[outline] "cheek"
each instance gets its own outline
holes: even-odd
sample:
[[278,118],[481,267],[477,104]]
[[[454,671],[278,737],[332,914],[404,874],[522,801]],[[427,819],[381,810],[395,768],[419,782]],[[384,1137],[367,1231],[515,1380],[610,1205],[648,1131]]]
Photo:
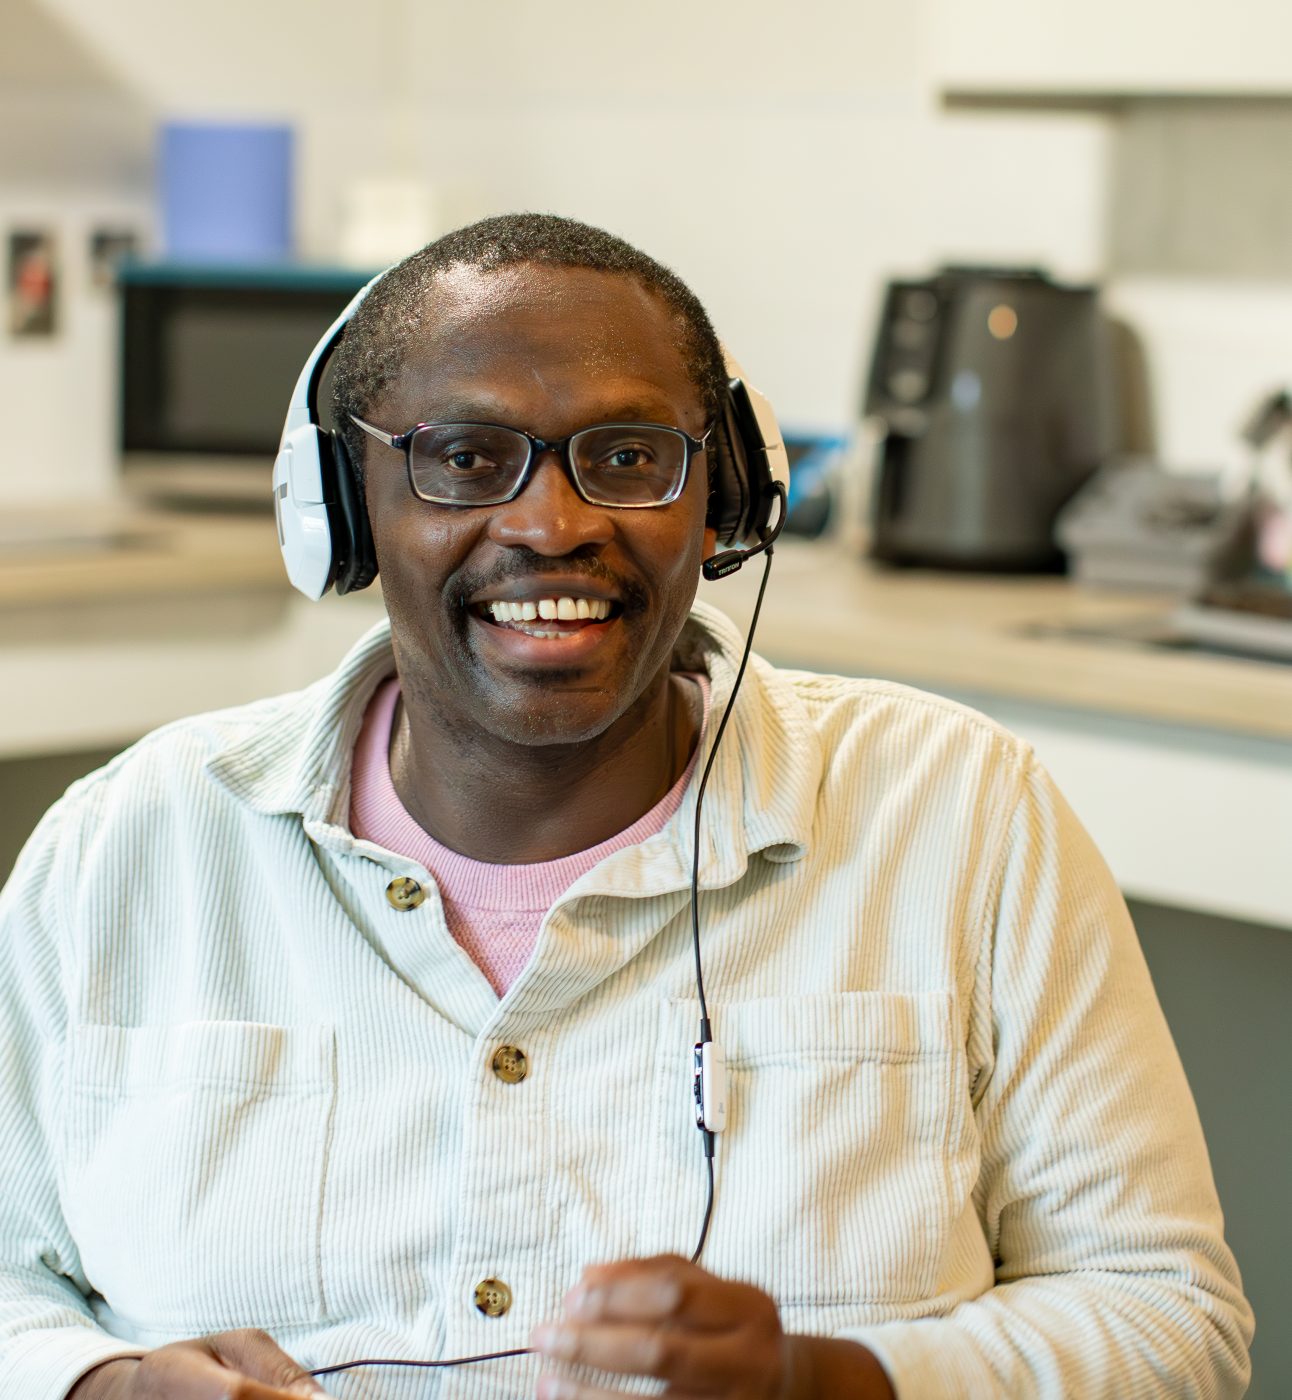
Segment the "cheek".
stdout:
[[371,505],[370,520],[380,571],[387,580],[406,577],[441,577],[452,568],[467,546],[462,541],[472,533],[463,518],[418,501],[405,490],[394,491],[389,483],[383,483],[383,488]]
[[679,539],[675,534],[669,541],[661,541],[649,560],[656,583],[656,591],[663,609],[661,619],[668,619],[671,625],[680,626],[691,607],[700,581],[702,564],[715,550],[715,534],[706,528],[703,532],[688,533]]
[[394,516],[374,525],[374,539],[386,610],[396,627],[412,636],[421,635],[425,645],[437,652],[444,644],[446,620],[451,615],[452,577],[470,550],[470,542],[455,522],[430,512],[422,514],[414,510],[402,510]]

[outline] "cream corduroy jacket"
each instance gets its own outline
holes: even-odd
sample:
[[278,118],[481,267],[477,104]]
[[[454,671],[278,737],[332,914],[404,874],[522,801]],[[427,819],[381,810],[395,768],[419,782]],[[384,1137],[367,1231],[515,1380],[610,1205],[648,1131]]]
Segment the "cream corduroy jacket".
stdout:
[[[0,1396],[57,1400],[92,1363],[208,1332],[257,1325],[309,1368],[366,1356],[445,1357],[522,1346],[588,1262],[693,1249],[705,1202],[705,1171],[689,1093],[698,1015],[687,906],[695,786],[661,834],[612,856],[577,882],[546,916],[532,961],[501,1001],[448,931],[428,872],[347,830],[350,757],[368,696],[394,666],[385,624],[363,638],[335,673],[305,691],[168,725],[68,791],[35,832],[0,902]],[[730,1063],[730,1123],[718,1143],[716,1204],[703,1266],[770,1291],[788,1329],[857,1339],[878,1354],[901,1398],[1238,1396],[1246,1384],[1252,1320],[1223,1231],[1197,1116],[1121,898],[1093,846],[1024,744],[972,710],[892,683],[781,672],[754,660],[717,759],[703,811],[700,916],[708,1007]],[[356,1370],[325,1382],[347,1400],[507,1400],[532,1393],[539,1366],[525,1358],[442,1371]],[[698,605],[679,645],[678,667],[709,671],[716,715],[728,697],[742,640],[722,615]],[[500,1045],[523,1049],[529,1073],[507,1084],[490,1067]],[[476,1284],[502,1281],[513,1301],[500,1318],[477,1310]],[[398,910],[385,891],[401,875],[426,888],[420,906]]]

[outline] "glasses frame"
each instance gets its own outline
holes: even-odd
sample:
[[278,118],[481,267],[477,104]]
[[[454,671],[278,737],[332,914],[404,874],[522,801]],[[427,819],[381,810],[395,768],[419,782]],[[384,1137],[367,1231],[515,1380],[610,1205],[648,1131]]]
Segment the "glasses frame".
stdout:
[[[400,434],[390,434],[349,412],[349,419],[364,432],[383,444],[404,453],[408,484],[415,497],[428,503],[466,508],[490,507],[507,503],[517,498],[531,479],[538,459],[547,452],[555,452],[567,479],[578,496],[587,504],[606,509],[649,509],[667,505],[677,500],[685,489],[694,455],[705,448],[715,424],[710,423],[701,438],[696,438],[672,425],[638,422],[611,422],[592,424],[560,439],[544,440],[522,429],[500,424],[451,420],[455,427],[500,429],[524,438],[528,445],[528,456],[515,485],[508,494],[486,501],[464,501],[427,494],[418,489],[413,476],[412,445],[415,435],[424,428],[449,426],[447,423],[422,422]],[[615,503],[598,500],[588,495],[572,459],[571,443],[585,433],[615,427],[630,428],[650,428],[665,431],[683,439],[684,459],[677,484],[666,498],[657,501]]]

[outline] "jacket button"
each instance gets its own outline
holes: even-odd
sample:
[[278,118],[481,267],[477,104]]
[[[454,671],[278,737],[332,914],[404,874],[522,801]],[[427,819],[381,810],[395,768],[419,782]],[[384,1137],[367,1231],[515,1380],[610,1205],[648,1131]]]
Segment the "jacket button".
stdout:
[[492,1059],[492,1070],[496,1077],[505,1083],[512,1084],[520,1082],[526,1077],[528,1070],[527,1057],[520,1048],[505,1044],[496,1050]]
[[409,877],[396,877],[386,886],[386,896],[391,906],[400,911],[415,909],[423,902],[425,895],[421,885],[415,880]]
[[497,1317],[506,1313],[512,1304],[512,1293],[504,1281],[492,1278],[481,1280],[475,1287],[474,1294],[475,1305],[480,1312],[489,1317]]

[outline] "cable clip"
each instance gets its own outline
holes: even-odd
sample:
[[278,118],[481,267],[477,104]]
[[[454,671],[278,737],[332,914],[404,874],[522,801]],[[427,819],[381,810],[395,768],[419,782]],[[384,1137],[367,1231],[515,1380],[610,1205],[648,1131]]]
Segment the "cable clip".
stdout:
[[710,1040],[694,1045],[694,1067],[693,1090],[697,1128],[712,1133],[719,1133],[725,1128],[727,1108],[727,1078],[725,1054],[720,1044]]

